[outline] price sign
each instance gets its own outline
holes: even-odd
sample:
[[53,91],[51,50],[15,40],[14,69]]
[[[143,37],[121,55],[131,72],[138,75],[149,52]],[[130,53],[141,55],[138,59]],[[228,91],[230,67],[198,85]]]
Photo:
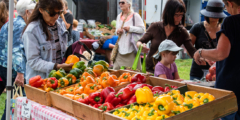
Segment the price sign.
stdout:
[[31,119],[30,118],[31,108],[31,102],[27,102],[27,100],[23,100],[22,105],[21,116],[27,118]]

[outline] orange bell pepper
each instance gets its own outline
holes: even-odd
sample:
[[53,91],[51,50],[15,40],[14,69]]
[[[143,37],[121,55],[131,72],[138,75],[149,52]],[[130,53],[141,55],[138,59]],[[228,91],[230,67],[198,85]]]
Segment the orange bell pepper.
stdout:
[[117,77],[116,75],[110,75],[107,80],[109,85],[112,87],[114,87],[118,86],[118,82]]
[[108,78],[110,75],[110,73],[108,72],[104,72],[103,74],[102,72],[100,79],[99,78],[99,82],[103,87],[104,88],[109,87],[110,86],[108,82]]
[[67,94],[66,90],[59,90],[57,91],[56,92],[62,95]]
[[73,63],[73,64],[78,62],[80,59],[75,55],[70,55],[66,58],[68,59],[64,62],[67,64]]
[[67,93],[68,94],[74,94],[74,87],[70,87],[65,90]]
[[78,94],[76,95],[74,95],[73,100],[79,100],[77,99],[82,98],[82,96]]
[[86,86],[84,89],[84,93],[89,94],[97,91],[97,84],[91,83],[90,83],[87,85]]
[[103,89],[103,86],[99,84],[97,86],[98,91],[99,89]]
[[83,81],[79,83],[83,86],[81,87],[85,87],[87,84],[92,83],[96,83],[93,77],[89,76],[85,77],[87,78],[84,77],[84,81]]
[[64,94],[63,96],[70,98],[70,99],[74,99],[74,96],[76,95],[70,94]]
[[75,88],[74,94],[76,95],[77,94],[82,94],[84,92],[84,88],[82,87],[78,87],[80,88]]
[[131,82],[131,77],[130,73],[124,73],[119,77],[119,81],[122,82]]
[[88,76],[94,77],[92,75],[87,72],[84,72],[81,77],[80,82],[84,81]]

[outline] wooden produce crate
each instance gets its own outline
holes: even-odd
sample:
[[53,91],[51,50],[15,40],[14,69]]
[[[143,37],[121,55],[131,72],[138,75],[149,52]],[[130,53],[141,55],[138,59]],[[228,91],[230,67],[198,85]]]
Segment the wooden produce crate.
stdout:
[[[212,120],[220,118],[226,116],[235,112],[238,110],[237,101],[235,94],[231,91],[224,90],[206,87],[199,86],[195,85],[186,85],[184,86],[179,88],[179,89],[182,95],[183,94],[187,91],[194,91],[198,92],[209,93],[213,95],[216,99],[213,101],[197,107],[193,109],[189,110],[179,114],[166,119],[164,120]],[[119,117],[112,114],[110,113],[114,112],[114,110],[109,112],[104,113],[104,116],[105,120],[124,120],[124,119]],[[125,107],[129,107],[129,105],[127,106],[123,106]]]
[[43,90],[41,90],[37,88],[31,86],[27,84],[25,84],[24,87],[26,94],[27,98],[31,100],[40,104],[48,106],[52,106],[51,101],[50,95],[49,92],[47,92]]
[[78,118],[80,118],[84,120],[104,120],[103,115],[103,111],[99,109],[97,109],[89,105],[84,104],[77,101],[73,101],[73,105],[74,115]]

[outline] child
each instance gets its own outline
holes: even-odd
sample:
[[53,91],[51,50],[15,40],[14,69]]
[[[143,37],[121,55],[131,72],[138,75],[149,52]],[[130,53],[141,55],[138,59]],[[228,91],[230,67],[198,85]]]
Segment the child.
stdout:
[[174,61],[175,61],[177,53],[181,50],[183,49],[179,47],[172,41],[170,40],[165,40],[159,45],[158,52],[153,56],[155,59],[159,59],[160,56],[160,61],[156,64],[154,74],[157,77],[165,78],[168,79],[181,81],[177,70],[177,67]]
[[80,32],[77,31],[78,21],[74,19],[73,21],[72,30],[72,35],[73,43],[79,40],[80,40]]

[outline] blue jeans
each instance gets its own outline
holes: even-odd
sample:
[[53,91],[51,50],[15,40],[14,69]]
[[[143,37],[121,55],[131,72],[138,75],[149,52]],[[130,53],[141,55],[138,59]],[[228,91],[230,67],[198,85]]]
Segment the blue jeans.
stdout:
[[238,114],[237,113],[237,112],[234,113],[229,115],[222,118],[220,119],[223,120],[240,120],[240,115]]
[[[0,65],[0,69],[1,73],[0,71],[0,77],[1,77],[3,81],[1,82],[0,83],[0,96],[6,87],[7,81],[7,68],[3,67]],[[6,105],[5,106],[4,112],[1,119],[2,120],[6,120]],[[14,83],[16,76],[14,77],[12,77],[12,85]],[[26,96],[25,93],[24,89],[22,86],[23,96]],[[15,75],[16,75],[16,72],[13,70],[12,69],[12,74]],[[12,93],[11,91],[11,95],[12,97]],[[6,103],[7,99],[5,102]]]
[[199,81],[201,78],[202,77],[191,76],[190,75],[190,80],[198,79]]

